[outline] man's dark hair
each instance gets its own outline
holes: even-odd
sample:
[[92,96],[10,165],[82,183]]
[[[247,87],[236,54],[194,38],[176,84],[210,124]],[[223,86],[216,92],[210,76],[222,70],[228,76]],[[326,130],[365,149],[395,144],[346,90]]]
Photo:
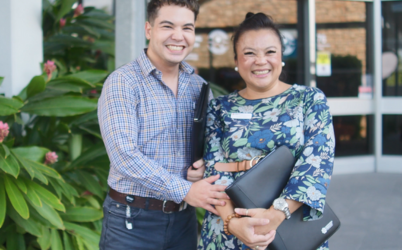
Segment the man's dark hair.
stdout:
[[255,14],[250,12],[249,11],[246,15],[245,19],[239,26],[235,31],[235,32],[232,37],[234,53],[234,57],[236,61],[237,57],[236,45],[238,41],[242,34],[248,31],[253,30],[270,29],[274,31],[277,35],[280,41],[281,45],[282,54],[283,54],[284,46],[282,37],[280,32],[278,28],[270,16],[260,12]]
[[169,5],[176,5],[181,7],[185,7],[192,11],[194,14],[194,22],[197,18],[197,16],[199,12],[199,7],[198,0],[152,0],[148,3],[147,10],[148,20],[153,26],[153,23],[157,16],[159,10],[162,6]]

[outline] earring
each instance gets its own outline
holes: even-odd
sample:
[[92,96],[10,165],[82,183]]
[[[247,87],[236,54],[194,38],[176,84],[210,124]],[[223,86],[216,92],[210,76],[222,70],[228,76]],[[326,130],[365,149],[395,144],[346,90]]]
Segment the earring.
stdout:
[[282,62],[282,67],[286,66],[285,65],[285,62]]
[[238,71],[238,67],[237,66],[233,69],[236,71]]

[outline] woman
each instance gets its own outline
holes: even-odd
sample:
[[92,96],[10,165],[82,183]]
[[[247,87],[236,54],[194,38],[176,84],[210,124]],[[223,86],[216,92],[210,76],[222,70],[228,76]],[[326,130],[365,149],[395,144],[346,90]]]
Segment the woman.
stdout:
[[[335,144],[331,117],[325,95],[317,88],[286,84],[279,79],[284,64],[282,60],[283,44],[280,33],[271,18],[262,13],[248,13],[233,36],[233,43],[236,67],[246,84],[246,88],[210,101],[207,124],[207,143],[204,158],[206,165],[205,178],[219,173],[220,177],[216,184],[228,185],[245,172],[224,166],[234,165],[228,163],[249,161],[254,157],[268,153],[276,146],[285,145],[291,150],[297,161],[289,181],[279,197],[284,199],[289,209],[275,207],[256,209],[236,209],[237,213],[246,217],[236,218],[234,205],[229,201],[224,207],[216,207],[221,218],[207,211],[203,224],[198,249],[264,249],[274,240],[276,229],[286,218],[288,212],[292,213],[304,205],[305,220],[313,220],[321,216],[325,202],[327,188],[332,174]],[[319,249],[328,249],[327,241]]]

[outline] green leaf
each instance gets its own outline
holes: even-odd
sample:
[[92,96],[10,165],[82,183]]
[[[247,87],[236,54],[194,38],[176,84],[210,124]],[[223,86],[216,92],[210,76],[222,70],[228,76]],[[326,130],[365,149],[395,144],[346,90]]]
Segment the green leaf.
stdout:
[[17,186],[16,186],[8,175],[4,175],[3,177],[6,190],[8,197],[11,203],[15,209],[21,216],[22,218],[27,219],[29,218],[29,210],[23,195],[22,195]]
[[81,71],[77,73],[70,75],[70,77],[73,77],[82,79],[93,84],[100,82],[108,75],[108,72],[103,70],[94,70],[96,69],[92,70]]
[[53,225],[59,229],[64,230],[65,228],[62,220],[57,212],[50,206],[47,203],[43,202],[42,203],[42,207],[37,206],[28,200],[32,206],[39,214]]
[[100,209],[101,207],[98,201],[91,195],[86,195],[82,197],[86,199],[87,199],[88,203],[94,207],[96,209]]
[[92,174],[89,173],[81,170],[77,170],[76,172],[77,176],[80,181],[81,184],[91,192],[101,198],[103,198],[104,195],[103,194],[101,185],[99,183]]
[[61,117],[72,116],[82,114],[97,109],[97,100],[83,97],[73,96],[60,96],[62,97],[51,98],[36,102],[29,103],[23,107],[22,111],[25,112],[42,116],[56,116]]
[[46,148],[34,146],[29,146],[31,147],[21,147],[13,148],[12,151],[14,153],[20,157],[21,157],[32,160],[33,161],[40,162],[44,162],[45,157],[46,153],[50,152],[50,150]]
[[81,237],[86,241],[94,245],[98,245],[99,243],[100,238],[100,234],[86,227],[78,225],[73,223],[67,222],[64,223],[67,231],[71,234],[76,236]]
[[256,113],[260,113],[268,110],[272,108],[272,106],[264,106],[260,108],[259,108],[254,112]]
[[45,227],[42,227],[42,237],[38,237],[37,240],[37,241],[40,246],[42,250],[46,250],[49,249],[51,242],[51,235],[49,229]]
[[62,243],[61,238],[57,230],[55,229],[51,229],[51,249],[54,250],[63,250],[63,247]]
[[66,76],[64,77],[60,77],[50,81],[47,85],[47,89],[66,91],[70,91],[82,93],[84,89],[92,88],[96,87],[89,82],[79,78],[71,76]]
[[267,146],[271,149],[275,146],[274,141],[272,140],[268,142]]
[[237,140],[233,145],[234,147],[238,147],[243,146],[247,144],[247,138],[241,138]]
[[13,180],[14,182],[18,187],[24,194],[27,194],[27,187],[25,183],[21,178],[18,178]]
[[0,87],[4,79],[4,77],[0,77]]
[[102,210],[97,209],[89,207],[71,207],[66,209],[66,213],[62,214],[60,214],[63,220],[78,222],[92,222],[100,219],[104,216]]
[[5,153],[0,150],[0,169],[1,169],[5,172],[17,178],[18,175],[20,170],[20,167],[17,161],[13,155],[9,155],[6,160],[5,157]]
[[4,156],[5,160],[10,154],[10,151],[8,147],[8,146],[3,143],[1,144],[3,148],[5,153],[5,158]]
[[69,165],[68,169],[79,166],[83,166],[90,163],[92,160],[98,158],[102,156],[107,155],[107,153],[104,145],[101,143],[102,144],[98,144],[90,148],[84,152],[77,158]]
[[289,143],[292,145],[293,144],[297,142],[298,140],[296,136],[294,136],[290,141]]
[[73,245],[69,236],[68,235],[64,230],[63,233],[63,237],[64,249],[67,250],[74,250]]
[[[5,187],[4,187],[2,179],[0,177],[0,228],[1,228],[4,222],[6,213],[6,198]],[[0,244],[1,246],[1,242]]]
[[24,106],[23,102],[19,101],[19,100],[7,98],[2,96],[0,96],[0,116],[6,116],[14,114],[19,112],[20,108]]
[[33,162],[29,160],[22,157],[18,157],[18,160],[22,166],[26,169],[29,174],[30,174],[31,178],[35,178],[34,177],[41,181],[43,183],[47,185],[48,184],[48,180],[47,179],[42,173],[39,169],[38,169],[32,164],[30,163]]
[[37,94],[44,91],[46,87],[46,82],[43,76],[34,76],[28,85],[27,88],[27,98],[28,98]]
[[62,18],[68,13],[72,10],[72,5],[77,1],[75,0],[65,0],[61,1],[61,6],[59,12],[58,11],[56,21],[58,21]]
[[19,245],[19,234],[15,233],[16,232],[11,232],[9,231],[7,235],[7,236],[6,240],[7,250],[20,250]]
[[76,249],[81,250],[85,250],[83,242],[83,239],[81,237],[77,236],[73,237],[75,240],[75,244],[74,244]]
[[58,197],[53,194],[53,193],[49,191],[45,188],[38,184],[34,182],[29,182],[29,187],[35,191],[41,199],[43,201],[51,206],[56,209],[60,211],[65,212],[65,208],[64,206],[58,198]]
[[8,214],[11,218],[14,222],[15,222],[26,231],[35,236],[40,237],[42,236],[42,228],[40,224],[32,219],[33,218],[26,219],[22,218],[14,209],[13,207],[9,205],[7,209],[8,209],[7,215]]
[[[42,202],[39,196],[38,195],[33,189],[29,188],[28,190],[27,188],[27,192],[26,196],[30,202],[36,206],[41,207],[42,207]],[[27,180],[27,182],[29,181],[31,180]]]
[[38,170],[45,175],[58,179],[61,179],[61,175],[55,170],[52,168],[38,162],[30,160],[31,159],[24,159],[26,163],[27,163],[33,168],[37,170]]

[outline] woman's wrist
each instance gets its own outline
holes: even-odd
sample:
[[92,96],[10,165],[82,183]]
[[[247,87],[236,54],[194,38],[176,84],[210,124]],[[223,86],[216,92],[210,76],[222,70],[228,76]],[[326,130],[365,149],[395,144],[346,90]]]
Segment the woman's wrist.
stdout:
[[232,214],[227,216],[225,220],[224,221],[224,231],[226,235],[231,235],[232,233],[230,231],[229,226],[231,221],[237,218],[240,218],[241,216],[235,213]]

